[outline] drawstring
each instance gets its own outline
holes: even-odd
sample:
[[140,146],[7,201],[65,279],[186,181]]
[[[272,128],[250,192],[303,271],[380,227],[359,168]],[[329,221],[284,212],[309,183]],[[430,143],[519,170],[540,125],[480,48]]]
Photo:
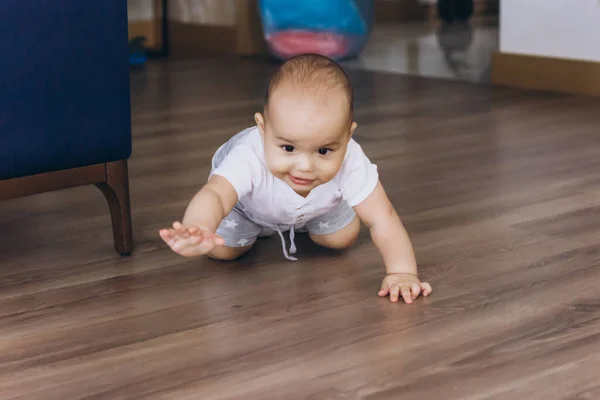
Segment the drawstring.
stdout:
[[290,231],[290,253],[295,254],[297,250],[296,247],[294,239],[295,239],[295,230],[293,225]]
[[[288,260],[296,261],[298,259],[297,258],[289,255],[286,246],[285,240],[283,234],[279,228],[277,228],[277,231],[281,239],[282,246],[283,252],[285,256]],[[291,254],[295,254],[297,250],[296,247],[294,240],[295,236],[295,232],[293,224],[290,230],[290,252]]]

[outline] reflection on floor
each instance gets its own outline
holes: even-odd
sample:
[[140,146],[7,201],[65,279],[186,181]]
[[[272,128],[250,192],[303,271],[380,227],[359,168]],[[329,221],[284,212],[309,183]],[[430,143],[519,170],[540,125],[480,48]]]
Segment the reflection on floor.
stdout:
[[423,25],[422,23],[409,24],[379,25],[375,26],[368,44],[358,59],[346,61],[345,66],[350,68],[433,77],[465,80],[473,82],[488,82],[490,61],[492,52],[498,49],[499,33],[497,22],[467,26],[460,25],[446,26]]

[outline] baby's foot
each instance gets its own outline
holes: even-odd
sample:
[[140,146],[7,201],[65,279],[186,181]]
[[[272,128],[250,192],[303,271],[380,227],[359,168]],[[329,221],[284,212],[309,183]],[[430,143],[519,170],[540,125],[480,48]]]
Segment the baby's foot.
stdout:
[[182,256],[189,257],[204,255],[211,252],[215,247],[226,244],[223,238],[205,229],[198,227],[184,227],[180,222],[175,222],[172,229],[163,229],[159,232],[161,237],[170,247],[174,251]]

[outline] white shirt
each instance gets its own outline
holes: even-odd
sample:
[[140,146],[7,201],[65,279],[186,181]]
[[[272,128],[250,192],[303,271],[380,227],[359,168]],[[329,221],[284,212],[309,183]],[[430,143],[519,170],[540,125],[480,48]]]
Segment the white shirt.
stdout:
[[351,208],[364,201],[375,189],[379,178],[377,168],[367,157],[358,143],[353,138],[349,141],[346,153],[340,169],[332,180],[315,188],[305,197],[298,194],[282,180],[276,177],[268,170],[264,156],[264,150],[262,138],[257,126],[242,131],[219,148],[213,159],[213,168],[210,175],[219,175],[227,179],[236,190],[238,197],[238,205],[249,219],[262,226],[268,227],[279,232],[298,229],[302,227],[310,220],[326,213],[344,199]]

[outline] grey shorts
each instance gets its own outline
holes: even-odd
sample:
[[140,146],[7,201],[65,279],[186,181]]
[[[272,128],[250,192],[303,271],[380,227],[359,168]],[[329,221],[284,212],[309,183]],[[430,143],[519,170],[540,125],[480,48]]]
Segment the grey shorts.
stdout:
[[[251,245],[256,241],[258,237],[271,235],[275,232],[268,227],[264,227],[252,221],[247,217],[243,213],[238,207],[234,207],[227,217],[222,221],[217,230],[216,233],[224,238],[226,247],[242,247]],[[301,228],[296,232],[308,232],[312,234],[319,235],[331,234],[342,229],[351,223],[356,215],[354,210],[353,210],[344,200],[324,215],[315,218],[309,221]]]

